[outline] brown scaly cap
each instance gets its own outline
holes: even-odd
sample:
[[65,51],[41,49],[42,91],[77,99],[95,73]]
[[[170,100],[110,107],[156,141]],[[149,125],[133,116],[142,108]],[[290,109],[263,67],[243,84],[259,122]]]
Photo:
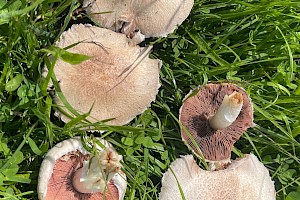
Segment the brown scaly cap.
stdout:
[[[156,59],[150,59],[148,56],[151,48],[148,47],[144,48],[131,44],[130,40],[123,34],[117,33],[110,30],[88,25],[78,24],[73,26],[63,34],[56,46],[63,48],[80,43],[68,49],[69,52],[87,55],[91,58],[77,65],[72,65],[59,59],[53,69],[59,83],[61,91],[71,106],[81,114],[86,113],[92,108],[90,115],[87,119],[92,122],[111,119],[107,124],[112,125],[123,125],[129,122],[137,115],[142,113],[155,99],[159,86],[159,74],[161,61]],[[61,105],[60,109],[69,114],[68,110],[63,105],[61,99],[57,97],[54,100],[56,104]],[[71,120],[66,116],[61,113],[61,118],[65,123]]]
[[[251,101],[247,93],[241,88],[233,84],[225,83],[220,84],[208,84],[200,89],[196,95],[192,96],[188,95],[180,110],[180,121],[185,128],[189,131],[201,150],[203,155],[207,160],[214,161],[228,160],[230,158],[233,145],[248,128],[252,126],[253,122],[253,110]],[[243,104],[241,112],[235,121],[225,129],[217,130],[212,129],[209,124],[209,119],[214,115],[221,104],[225,95],[230,95],[235,91],[241,93],[243,96]],[[190,145],[193,151],[198,155],[199,154],[196,147],[192,143],[188,136],[183,129],[181,129],[182,139]]]

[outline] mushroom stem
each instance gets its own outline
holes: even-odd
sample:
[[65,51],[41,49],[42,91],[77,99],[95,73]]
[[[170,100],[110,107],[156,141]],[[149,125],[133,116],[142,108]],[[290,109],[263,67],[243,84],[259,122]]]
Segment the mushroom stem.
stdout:
[[229,157],[228,159],[217,161],[215,161],[207,160],[208,164],[208,171],[216,171],[226,169],[231,163],[231,161]]
[[222,129],[226,128],[232,124],[235,121],[239,114],[242,108],[243,104],[243,95],[240,93],[236,91],[229,95],[225,95],[225,96],[222,103],[219,108],[215,114],[209,121],[211,128],[216,129]]
[[107,148],[101,152],[99,156],[93,157],[90,161],[86,161],[83,163],[83,167],[76,171],[73,177],[72,182],[73,187],[80,193],[89,193],[104,192],[105,189],[108,182],[114,175],[120,171],[121,167],[120,160],[123,158],[117,154],[112,148]]

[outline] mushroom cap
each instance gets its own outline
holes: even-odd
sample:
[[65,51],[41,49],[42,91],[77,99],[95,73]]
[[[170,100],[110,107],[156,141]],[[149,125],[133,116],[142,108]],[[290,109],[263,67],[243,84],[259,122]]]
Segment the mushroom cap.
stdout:
[[[173,32],[177,26],[181,24],[188,16],[194,4],[194,0],[163,0],[165,1],[154,0],[85,0],[83,5],[87,6],[87,13],[90,14],[92,19],[104,27],[117,31],[121,31],[128,35],[133,34],[136,30],[140,30],[142,34],[148,37],[166,36],[168,34]],[[120,30],[124,27],[124,31]]]
[[[69,64],[60,59],[55,64],[54,71],[62,92],[71,106],[81,114],[87,113],[92,109],[87,119],[92,122],[109,119],[113,119],[106,124],[113,125],[123,125],[131,121],[137,115],[142,113],[155,99],[159,86],[159,73],[161,64],[160,60],[148,58],[149,48],[141,48],[135,45],[132,46],[130,40],[124,35],[110,30],[88,25],[79,24],[73,26],[67,31],[63,33],[57,45],[59,47],[64,48],[70,45],[80,42],[80,43],[68,49],[69,52],[88,55],[92,57],[91,58],[76,65]],[[70,114],[58,96],[54,100],[61,108],[65,112]],[[61,119],[65,122],[71,121],[66,115],[61,115]]]
[[[108,184],[106,190],[104,194],[100,192],[91,194],[83,194],[76,191],[72,185],[71,180],[72,176],[74,175],[75,171],[83,166],[83,162],[89,159],[89,153],[83,146],[80,138],[75,137],[70,139],[65,140],[57,144],[51,149],[47,153],[41,165],[39,173],[37,190],[38,192],[38,196],[40,200],[78,200],[83,199],[96,200],[101,200],[105,194],[106,199],[121,200],[124,198],[125,193],[127,185],[126,176],[123,172],[115,174]],[[97,138],[104,146],[112,148],[112,145],[106,141],[102,139]],[[97,149],[100,151],[103,149],[97,145]]]
[[224,170],[216,171],[206,171],[201,169],[194,160],[192,155],[184,156],[175,160],[170,167],[173,171],[174,175],[170,169],[163,175],[161,192],[159,196],[159,200],[173,200],[182,199],[180,193],[175,177],[175,175],[180,185],[187,200],[267,200],[275,200],[276,198],[274,183],[269,175],[267,168],[252,154],[247,154],[244,158],[235,160]]
[[[187,95],[185,100],[180,110],[180,114],[179,119],[182,124],[190,133],[198,145],[203,155],[207,160],[214,161],[228,160],[230,158],[233,145],[248,128],[252,126],[253,122],[253,109],[251,100],[246,92],[241,88],[233,84],[228,83],[216,84],[211,83],[200,88],[198,92],[193,91]],[[231,125],[224,129],[218,130],[212,129],[209,124],[209,119],[214,115],[221,104],[225,95],[232,94],[235,90],[243,95],[243,105],[240,113],[236,120]],[[183,129],[181,129],[182,138],[195,153],[198,157],[199,155],[196,146],[194,146],[191,140]]]

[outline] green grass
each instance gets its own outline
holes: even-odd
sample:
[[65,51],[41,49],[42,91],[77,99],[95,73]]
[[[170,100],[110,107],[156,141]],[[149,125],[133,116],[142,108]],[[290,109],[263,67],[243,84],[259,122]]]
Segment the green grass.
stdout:
[[[300,65],[300,2],[288,0],[243,0],[203,1],[197,0],[190,16],[177,31],[166,38],[154,38],[144,43],[154,45],[152,56],[163,60],[160,78],[162,84],[157,99],[147,111],[132,121],[128,126],[110,127],[100,123],[95,125],[98,130],[109,130],[102,134],[94,132],[94,136],[103,136],[115,146],[124,157],[124,167],[129,183],[125,199],[157,199],[160,191],[162,174],[173,160],[184,154],[191,153],[182,142],[180,136],[180,127],[177,122],[178,112],[184,97],[190,90],[211,81],[223,81],[236,83],[244,87],[250,95],[254,104],[255,127],[249,129],[235,145],[233,157],[240,153],[253,153],[258,156],[268,169],[276,185],[277,199],[295,200],[300,198]],[[79,123],[76,119],[66,125],[54,116],[52,99],[41,79],[42,68],[46,65],[51,66],[47,52],[52,51],[51,46],[63,31],[73,23],[90,22],[84,14],[77,14],[81,4],[72,0],[18,0],[10,1],[0,0],[0,167],[0,199],[37,199],[36,187],[38,172],[43,156],[52,145],[64,139],[77,135],[91,134],[80,130],[81,126],[89,126],[87,122]],[[80,115],[77,119],[84,119]]]

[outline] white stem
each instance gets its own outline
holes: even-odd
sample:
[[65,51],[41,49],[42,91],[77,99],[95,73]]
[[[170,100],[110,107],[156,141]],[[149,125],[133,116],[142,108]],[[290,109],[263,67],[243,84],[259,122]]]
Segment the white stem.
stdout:
[[72,180],[73,186],[78,192],[83,193],[90,193],[103,192],[106,186],[109,181],[114,175],[120,171],[121,166],[120,161],[123,158],[120,156],[111,148],[107,148],[100,152],[98,156],[94,157],[89,161],[83,161],[83,167],[76,171],[74,175]]
[[215,114],[209,121],[211,128],[216,129],[223,129],[229,126],[235,121],[239,114],[242,108],[243,104],[243,97],[241,93],[237,92],[233,92],[233,93],[229,95],[225,95],[225,96],[222,103],[219,108]]
[[229,164],[230,166],[231,161],[229,157],[228,159],[216,161],[213,161],[207,160],[208,164],[208,170],[211,171],[216,171],[226,169]]
[[83,193],[90,193],[103,192],[105,188],[106,183],[105,178],[101,170],[96,158],[94,156],[91,161],[90,165],[89,167],[89,162],[87,161],[83,163],[83,167],[77,170],[74,175],[72,180],[73,184],[73,186],[78,192]]

